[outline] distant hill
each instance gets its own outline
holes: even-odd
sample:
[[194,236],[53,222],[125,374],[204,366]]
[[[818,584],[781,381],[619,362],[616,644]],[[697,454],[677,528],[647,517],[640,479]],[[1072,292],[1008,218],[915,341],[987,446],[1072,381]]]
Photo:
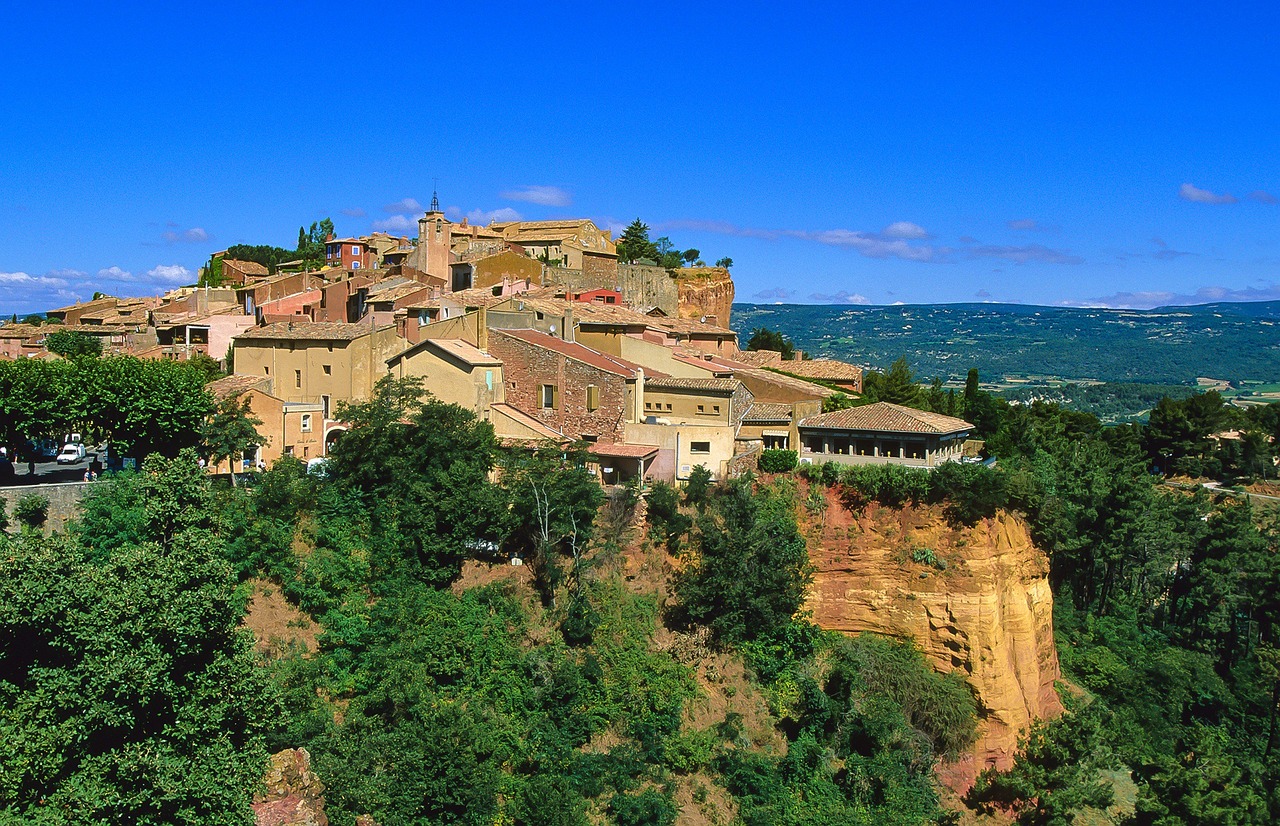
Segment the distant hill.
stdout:
[[734,304],[732,327],[746,339],[752,329],[765,326],[787,333],[798,347],[815,356],[828,356],[882,369],[905,354],[919,378],[962,378],[971,367],[977,367],[984,381],[1045,376],[1079,380],[1189,384],[1202,375],[1231,381],[1280,381],[1280,301],[1246,303],[1220,303],[1149,310],[1119,310],[1003,304],[900,305],[886,306]]

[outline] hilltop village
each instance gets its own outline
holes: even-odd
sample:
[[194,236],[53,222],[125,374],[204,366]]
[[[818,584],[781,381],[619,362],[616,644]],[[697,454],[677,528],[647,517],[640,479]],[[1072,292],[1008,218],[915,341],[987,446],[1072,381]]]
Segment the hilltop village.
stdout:
[[[174,361],[209,356],[228,374],[208,385],[215,399],[247,398],[264,443],[243,454],[242,468],[266,467],[285,454],[306,461],[322,458],[347,429],[339,412],[343,404],[366,400],[381,377],[418,378],[433,397],[469,409],[509,445],[586,442],[598,480],[609,485],[637,479],[676,482],[701,465],[721,479],[755,463],[763,449],[784,449],[845,463],[897,463],[925,468],[956,457],[972,426],[958,419],[885,404],[822,413],[825,400],[838,393],[857,394],[862,388],[861,368],[829,359],[784,359],[777,351],[744,352],[729,324],[734,288],[727,267],[682,266],[619,254],[619,242],[590,220],[492,222],[486,226],[450,221],[435,201],[418,221],[417,239],[377,233],[354,238],[325,233],[321,266],[285,260],[269,266],[215,252],[197,284],[147,299],[106,297],[48,311],[45,325],[14,323],[0,327],[0,357],[45,356],[49,331],[77,331],[101,341],[103,352]],[[210,470],[228,471],[226,460]]]

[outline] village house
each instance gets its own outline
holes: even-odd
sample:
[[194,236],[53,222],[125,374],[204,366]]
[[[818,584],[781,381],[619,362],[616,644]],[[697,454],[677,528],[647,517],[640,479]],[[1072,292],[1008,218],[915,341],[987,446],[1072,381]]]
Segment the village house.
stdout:
[[68,325],[78,325],[83,315],[107,309],[113,309],[120,300],[115,297],[109,296],[86,302],[77,302],[72,305],[47,311],[45,314],[47,319],[52,320]]
[[387,374],[386,359],[406,349],[408,343],[397,335],[394,326],[313,322],[282,322],[248,330],[234,338],[234,367],[237,375],[259,376],[273,379],[273,394],[284,401],[318,404],[327,440],[331,441],[344,428],[332,418],[338,403],[360,401],[370,396],[374,383]]
[[432,396],[442,402],[456,404],[473,412],[482,420],[490,420],[492,405],[505,403],[505,387],[502,361],[489,353],[461,339],[426,339],[388,359],[387,364],[391,375],[397,378],[420,377]]
[[159,357],[184,361],[199,353],[220,361],[226,357],[234,337],[252,327],[255,319],[234,312],[165,314],[157,311],[152,314],[157,342],[160,348]]
[[783,360],[777,351],[758,351],[748,354],[739,354],[738,358],[749,362],[754,366],[781,371],[804,379],[834,386],[847,393],[861,394],[863,385],[863,369],[854,365],[828,358]]
[[223,257],[221,261],[222,274],[221,279],[221,284],[240,286],[252,281],[268,277],[269,271],[267,267],[257,262],[230,259]]
[[725,478],[731,461],[738,453],[737,436],[742,419],[752,404],[751,394],[740,381],[729,378],[683,378],[659,376],[646,379],[644,385],[644,421],[625,426],[626,441],[630,444],[653,445],[657,448],[647,471],[655,478],[670,481],[687,479],[695,466],[705,466],[715,478]]
[[257,466],[260,461],[267,468],[283,456],[293,456],[304,462],[324,455],[323,418],[320,405],[312,402],[287,402],[272,393],[273,379],[265,376],[231,375],[211,382],[206,387],[216,401],[221,402],[228,398],[247,398],[252,416],[260,420],[257,430],[263,437],[263,443],[250,449],[237,461],[233,459],[210,464],[209,473],[241,472]]
[[325,240],[325,266],[348,270],[373,269],[377,260],[377,256],[371,244],[364,239],[356,238],[335,238],[331,237]]
[[506,282],[526,281],[532,283],[541,283],[544,265],[516,249],[507,248],[500,251],[483,253],[479,255],[466,254],[449,264],[450,288],[454,292],[472,289],[487,289]]
[[505,401],[560,433],[579,440],[612,442],[622,440],[625,423],[640,421],[643,402],[644,371],[637,365],[545,333],[527,329],[504,330],[490,329],[488,333],[488,351],[504,363]]
[[756,400],[751,406],[743,418],[738,435],[739,444],[757,444],[763,449],[796,449],[800,442],[798,424],[802,419],[820,414],[823,403],[819,400],[808,400],[789,403],[765,402]]
[[883,402],[870,404],[807,417],[800,421],[801,461],[814,463],[833,461],[842,464],[899,464],[913,467],[932,468],[942,463],[960,459],[963,454],[963,444],[973,428],[972,424],[957,418]]
[[7,359],[14,359],[39,355],[43,352],[43,340],[46,329],[39,326],[21,323],[6,323],[0,326],[0,358]]
[[500,233],[504,239],[523,248],[530,257],[559,267],[576,270],[600,277],[616,277],[618,261],[616,246],[609,231],[600,230],[592,221],[585,219],[554,221],[520,221],[489,224],[489,230]]

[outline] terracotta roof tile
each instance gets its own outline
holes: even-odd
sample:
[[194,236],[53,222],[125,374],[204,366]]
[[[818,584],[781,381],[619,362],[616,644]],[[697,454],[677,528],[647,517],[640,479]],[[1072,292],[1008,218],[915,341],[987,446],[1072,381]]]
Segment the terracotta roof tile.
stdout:
[[880,402],[807,417],[800,422],[800,427],[850,430],[860,430],[902,433],[927,433],[944,434],[973,429],[974,425],[958,418],[923,411],[886,402]]
[[261,389],[267,392],[264,386],[270,383],[270,379],[264,376],[234,374],[218,379],[207,384],[206,388],[215,399],[220,400],[236,396],[253,389]]
[[332,340],[351,341],[387,327],[375,328],[367,324],[353,324],[338,322],[279,322],[248,330],[235,337],[238,340],[258,340],[262,339],[283,340]]
[[656,453],[660,448],[655,445],[608,443],[595,443],[588,446],[587,451],[603,457],[638,458],[645,458]]
[[688,389],[711,390],[732,393],[742,385],[738,380],[726,378],[689,378],[667,377],[646,378],[646,389],[662,390],[667,389]]
[[640,365],[617,357],[602,353],[575,342],[568,342],[553,336],[530,329],[519,329],[515,330],[492,330],[496,334],[516,339],[537,347],[555,352],[613,374],[627,378],[634,378],[639,370],[643,369]]
[[791,405],[783,403],[770,403],[754,402],[743,418],[743,422],[791,422],[793,413]]
[[823,358],[811,360],[794,360],[768,364],[767,366],[808,379],[844,381],[861,379],[863,372],[862,368],[836,360]]

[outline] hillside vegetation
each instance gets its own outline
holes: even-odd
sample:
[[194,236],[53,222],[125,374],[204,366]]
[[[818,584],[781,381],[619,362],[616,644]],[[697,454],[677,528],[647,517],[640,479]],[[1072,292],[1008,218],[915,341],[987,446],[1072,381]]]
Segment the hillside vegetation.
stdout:
[[[1095,418],[1044,404],[1012,407],[979,391],[945,401],[977,421],[1000,467],[949,464],[931,474],[891,467],[804,466],[808,494],[787,474],[714,483],[700,470],[681,491],[662,485],[601,491],[574,450],[508,451],[485,423],[460,408],[421,398],[419,384],[384,381],[371,401],[341,411],[353,427],[334,447],[325,480],[286,459],[245,488],[212,485],[188,450],[96,487],[66,535],[46,537],[30,526],[0,540],[0,823],[248,823],[268,752],[305,746],[323,783],[330,822],[349,826],[366,814],[379,824],[949,824],[934,769],[972,749],[984,711],[962,671],[936,672],[913,641],[822,632],[801,613],[813,572],[801,523],[820,519],[834,497],[843,509],[935,507],[960,526],[1019,511],[1048,557],[1063,671],[1082,691],[1064,696],[1066,715],[1034,724],[1009,770],[983,772],[965,800],[976,809],[1010,813],[1023,823],[1060,823],[1111,802],[1105,771],[1131,772],[1139,787],[1135,823],[1274,823],[1277,799],[1277,702],[1280,698],[1280,529],[1244,502],[1165,490],[1150,473],[1150,451],[1182,466],[1213,461],[1198,435],[1217,415],[1211,394],[1161,405],[1149,428],[1103,428]],[[237,625],[264,578],[320,630],[316,648],[300,641],[259,660]],[[941,571],[947,560],[922,548],[900,564]]]

